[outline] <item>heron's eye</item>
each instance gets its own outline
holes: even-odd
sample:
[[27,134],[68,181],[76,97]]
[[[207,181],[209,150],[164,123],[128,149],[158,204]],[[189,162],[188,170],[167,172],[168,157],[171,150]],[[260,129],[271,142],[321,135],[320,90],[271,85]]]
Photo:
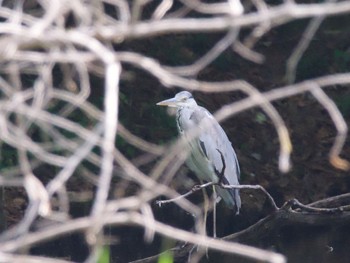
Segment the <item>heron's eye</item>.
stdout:
[[180,101],[184,102],[188,99],[185,97],[180,99],[182,100]]

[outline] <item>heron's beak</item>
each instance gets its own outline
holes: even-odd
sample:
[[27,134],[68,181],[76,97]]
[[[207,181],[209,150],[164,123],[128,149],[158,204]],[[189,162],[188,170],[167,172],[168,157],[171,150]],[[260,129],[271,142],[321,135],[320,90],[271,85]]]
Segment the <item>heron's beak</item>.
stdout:
[[176,107],[177,105],[177,100],[174,98],[170,98],[172,99],[168,99],[157,103],[156,105],[161,106]]

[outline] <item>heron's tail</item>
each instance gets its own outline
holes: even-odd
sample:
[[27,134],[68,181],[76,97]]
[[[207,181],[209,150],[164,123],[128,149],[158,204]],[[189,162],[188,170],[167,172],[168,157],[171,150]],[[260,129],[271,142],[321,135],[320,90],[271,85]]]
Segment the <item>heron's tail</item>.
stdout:
[[224,189],[219,186],[216,186],[216,190],[218,194],[225,202],[230,208],[235,210],[237,215],[239,213],[241,206],[241,200],[240,198],[239,189]]

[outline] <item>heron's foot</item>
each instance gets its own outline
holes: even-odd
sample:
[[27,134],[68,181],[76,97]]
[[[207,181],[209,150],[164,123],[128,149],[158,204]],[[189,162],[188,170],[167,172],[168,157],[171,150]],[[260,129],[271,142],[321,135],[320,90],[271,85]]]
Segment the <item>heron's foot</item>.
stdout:
[[223,182],[223,180],[219,180],[218,183],[218,184],[220,187],[225,189],[226,188],[228,187],[226,186],[230,186],[230,185]]

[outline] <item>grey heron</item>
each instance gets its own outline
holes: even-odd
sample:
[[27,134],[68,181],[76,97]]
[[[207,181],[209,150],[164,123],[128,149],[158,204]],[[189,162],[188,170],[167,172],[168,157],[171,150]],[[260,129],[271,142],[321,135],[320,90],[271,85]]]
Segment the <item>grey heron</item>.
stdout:
[[[157,103],[157,105],[177,108],[176,119],[179,133],[186,138],[189,132],[199,127],[199,135],[192,139],[186,139],[191,152],[189,157],[186,162],[189,168],[196,174],[199,179],[209,182],[219,182],[224,184],[239,185],[240,169],[236,154],[225,132],[210,112],[203,107],[199,106],[194,99],[191,93],[187,91],[183,91],[176,94],[174,98],[168,99]],[[241,205],[241,201],[238,189],[224,189],[219,186],[215,186],[217,192],[229,207],[235,209],[238,215]],[[203,125],[205,123],[208,125]]]

